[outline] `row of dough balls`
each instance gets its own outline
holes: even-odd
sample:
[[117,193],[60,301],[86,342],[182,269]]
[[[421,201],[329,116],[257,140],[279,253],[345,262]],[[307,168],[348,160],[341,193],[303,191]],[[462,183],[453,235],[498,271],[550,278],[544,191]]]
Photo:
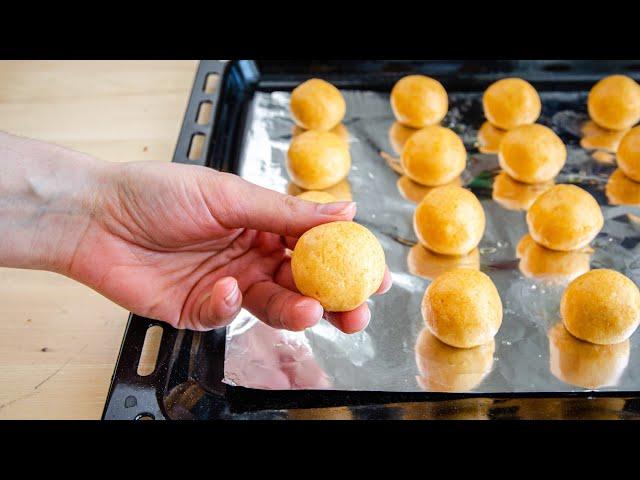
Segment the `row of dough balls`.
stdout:
[[[378,289],[383,279],[386,267],[384,251],[374,234],[363,226],[351,221],[343,221],[320,225],[310,229],[299,238],[291,255],[291,267],[295,285],[302,294],[318,300],[326,311],[341,312],[353,310],[360,305]],[[296,195],[302,199],[318,203],[329,203],[339,200],[327,191],[345,182],[351,166],[348,139],[341,124],[346,112],[346,104],[339,90],[328,82],[318,79],[311,79],[301,84],[293,90],[290,103],[291,114],[296,126],[287,155],[287,169],[292,182],[304,191]]]

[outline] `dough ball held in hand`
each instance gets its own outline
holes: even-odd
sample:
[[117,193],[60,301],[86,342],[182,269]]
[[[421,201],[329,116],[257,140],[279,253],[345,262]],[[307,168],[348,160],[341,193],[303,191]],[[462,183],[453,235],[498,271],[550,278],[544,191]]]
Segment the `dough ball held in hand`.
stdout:
[[309,230],[299,238],[292,255],[291,265],[294,282],[298,290],[304,295],[318,300],[327,312],[344,312],[353,310],[364,302],[379,289],[385,274],[385,256],[382,247],[377,239],[368,229],[354,222],[339,221],[320,225]]

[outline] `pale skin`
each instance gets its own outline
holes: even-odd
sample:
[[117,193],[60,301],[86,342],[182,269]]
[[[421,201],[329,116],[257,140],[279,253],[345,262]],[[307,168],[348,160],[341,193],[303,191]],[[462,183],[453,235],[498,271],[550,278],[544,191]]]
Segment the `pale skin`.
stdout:
[[[175,327],[203,331],[225,326],[231,322],[243,307],[272,327],[295,331],[303,330],[316,324],[324,317],[344,333],[353,333],[364,329],[371,318],[366,302],[353,311],[338,313],[324,312],[319,302],[298,292],[293,281],[287,248],[293,248],[298,237],[310,228],[328,222],[353,219],[357,207],[352,201],[320,205],[256,186],[236,176],[203,167],[153,162],[117,163],[104,162],[65,148],[0,132],[0,266],[49,270],[65,275],[85,284],[132,312],[168,323]],[[384,293],[392,286],[388,269],[377,293]]]

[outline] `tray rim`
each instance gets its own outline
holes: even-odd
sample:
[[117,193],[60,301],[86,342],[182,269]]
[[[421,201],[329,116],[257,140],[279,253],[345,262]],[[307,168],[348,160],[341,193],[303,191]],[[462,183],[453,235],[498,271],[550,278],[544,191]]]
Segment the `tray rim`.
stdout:
[[[201,165],[237,174],[243,143],[242,138],[245,128],[247,102],[243,103],[238,111],[229,112],[230,105],[219,99],[241,94],[251,98],[256,90],[263,91],[290,89],[305,78],[311,78],[323,74],[311,70],[314,61],[301,61],[295,64],[301,71],[295,75],[261,79],[260,67],[270,66],[275,70],[288,62],[243,60],[221,61],[202,60],[198,66],[173,158],[173,162]],[[308,404],[307,396],[326,397],[347,397],[360,402],[353,403],[330,401],[329,405],[288,407],[286,411],[317,411],[322,416],[323,411],[341,406],[359,408],[370,407],[371,412],[428,402],[438,402],[446,411],[447,405],[454,409],[457,401],[475,400],[479,408],[483,401],[502,403],[508,401],[525,403],[529,400],[566,401],[568,405],[576,400],[624,399],[636,406],[631,413],[640,418],[640,391],[611,391],[537,392],[473,393],[393,392],[361,392],[334,390],[283,391],[250,389],[242,387],[233,387],[225,384],[216,392],[207,392],[225,405],[219,418],[233,418],[241,412],[264,413],[271,411],[281,413],[283,409],[264,405],[286,405],[296,397]],[[103,412],[103,419],[136,418],[146,413],[157,419],[169,419],[164,404],[163,397],[172,349],[178,337],[196,337],[197,333],[177,330],[160,322],[130,314]],[[156,370],[147,377],[138,377],[135,371],[137,360],[133,357],[144,338],[146,329],[154,325],[162,326],[163,334]],[[531,81],[535,86],[552,85],[557,89],[559,83],[568,89],[576,82],[583,84],[602,77],[602,73],[583,72],[573,77],[565,72],[550,72],[542,69],[525,71],[531,80],[531,71],[538,72]],[[186,157],[191,139],[196,133],[207,136],[201,159],[193,162]],[[202,101],[211,101],[213,105],[213,119],[207,127],[195,124],[198,107]],[[205,95],[201,86],[210,72],[219,75],[218,89],[211,95]],[[121,406],[125,395],[141,397],[145,402],[138,407],[135,416]],[[261,405],[250,402],[243,410],[242,402],[233,404],[233,397],[248,392],[254,397],[261,397]],[[405,71],[394,71],[381,77],[381,89],[409,72]],[[449,68],[449,76],[468,61],[449,61],[439,60],[432,63]],[[506,72],[472,73],[468,74],[486,86],[486,77]],[[337,84],[342,88],[358,88],[358,79]],[[336,63],[342,66],[383,62],[342,61]],[[540,67],[565,61],[523,61],[527,63],[537,62]],[[640,65],[640,61],[610,61],[622,65]],[[624,73],[640,81],[640,71]],[[512,68],[524,62],[506,61]],[[619,413],[624,416],[630,412],[623,407]],[[224,346],[219,353],[224,361]],[[325,71],[325,76],[330,78],[332,74]],[[464,75],[457,77],[464,80]]]

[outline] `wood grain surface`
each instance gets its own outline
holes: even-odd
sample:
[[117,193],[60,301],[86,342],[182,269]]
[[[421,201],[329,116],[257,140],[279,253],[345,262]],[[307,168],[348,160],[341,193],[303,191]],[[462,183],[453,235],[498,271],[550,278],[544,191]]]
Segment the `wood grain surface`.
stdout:
[[[0,130],[57,143],[109,161],[171,160],[197,66],[197,61],[0,61]],[[95,419],[100,418],[127,318],[126,311],[88,288],[69,279],[52,273],[0,268],[0,419]]]

